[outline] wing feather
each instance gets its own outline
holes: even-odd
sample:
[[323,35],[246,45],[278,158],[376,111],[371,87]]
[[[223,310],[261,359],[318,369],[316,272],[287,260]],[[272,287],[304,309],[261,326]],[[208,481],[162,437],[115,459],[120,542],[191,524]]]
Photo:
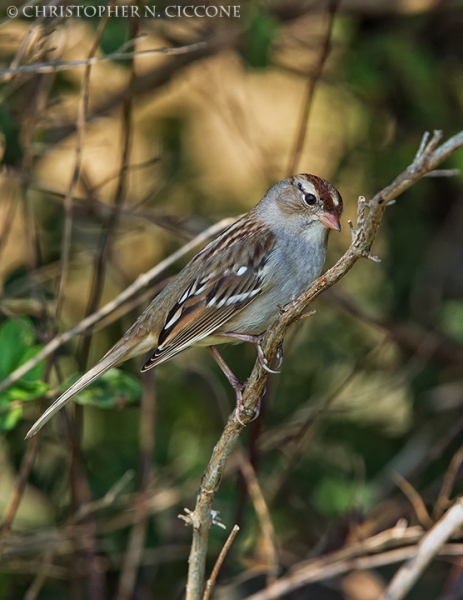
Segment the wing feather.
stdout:
[[266,227],[261,225],[238,230],[239,221],[196,256],[192,262],[201,261],[200,268],[179,294],[178,299],[167,314],[164,325],[159,335],[157,349],[143,367],[143,372],[169,359],[181,351],[207,337],[223,325],[232,317],[245,308],[261,294],[265,286],[263,278],[265,265],[276,241],[273,233]]

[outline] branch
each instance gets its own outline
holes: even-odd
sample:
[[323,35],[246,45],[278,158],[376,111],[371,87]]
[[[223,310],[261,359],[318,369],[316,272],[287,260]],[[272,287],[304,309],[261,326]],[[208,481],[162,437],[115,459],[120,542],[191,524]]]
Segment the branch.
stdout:
[[383,595],[382,600],[401,600],[412,587],[428,564],[441,549],[445,542],[463,526],[463,498],[461,497],[447,512],[437,524],[425,535],[418,545],[416,555],[405,563],[397,572]]
[[210,600],[211,595],[220,569],[233,542],[236,536],[239,531],[239,526],[235,524],[226,541],[220,553],[212,572],[210,577],[207,582],[205,591],[202,600]]
[[[356,227],[352,227],[352,243],[346,252],[331,269],[311,284],[311,286],[290,304],[282,308],[280,315],[268,330],[261,344],[269,365],[272,363],[290,325],[298,320],[306,307],[323,292],[343,278],[361,257],[372,258],[370,252],[385,210],[390,202],[439,165],[454,152],[463,145],[463,131],[456,135],[443,144],[439,146],[443,135],[441,131],[435,131],[429,141],[429,133],[423,137],[422,143],[411,165],[390,184],[378,193],[367,203],[363,197],[359,198]],[[222,477],[226,463],[244,426],[236,420],[236,415],[232,413],[220,438],[214,449],[209,463],[203,477],[191,523],[193,524],[193,538],[189,561],[189,569],[186,596],[186,600],[200,600],[203,589],[208,535],[212,522],[212,505]],[[252,419],[259,399],[265,388],[268,375],[257,360],[243,393],[243,409],[239,418],[245,425]]]
[[[283,577],[274,585],[254,594],[247,596],[246,600],[278,600],[285,597],[293,591],[313,583],[333,578],[354,571],[365,571],[392,564],[415,557],[417,553],[417,546],[413,545],[387,551],[377,554],[341,559],[333,563],[321,559],[316,563]],[[440,556],[459,557],[463,549],[462,544],[452,544],[443,545],[436,554]],[[385,600],[384,596],[381,600]]]
[[306,138],[308,124],[314,96],[317,85],[321,77],[324,66],[331,49],[331,39],[334,21],[341,0],[330,0],[326,9],[327,19],[326,30],[316,62],[315,67],[310,70],[306,94],[298,128],[295,142],[287,172],[287,176],[294,174],[297,170]]
[[45,74],[68,70],[75,68],[85,67],[89,67],[102,62],[121,60],[130,60],[138,56],[155,54],[170,55],[179,55],[204,49],[208,43],[204,41],[194,43],[179,47],[172,48],[162,47],[164,48],[142,50],[129,52],[122,52],[118,51],[107,55],[78,60],[68,61],[57,60],[29,65],[16,66],[0,70],[0,78],[9,78],[13,75],[24,73],[35,73]]

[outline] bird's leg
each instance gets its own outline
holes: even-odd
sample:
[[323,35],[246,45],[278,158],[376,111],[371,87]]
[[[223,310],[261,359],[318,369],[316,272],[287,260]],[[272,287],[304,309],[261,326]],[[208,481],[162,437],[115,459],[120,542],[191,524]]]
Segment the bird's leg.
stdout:
[[218,351],[214,346],[207,346],[208,351],[209,351],[219,366],[233,388],[237,394],[237,400],[238,398],[238,392],[240,395],[245,386],[245,383],[239,380],[234,374]]
[[[208,350],[220,368],[235,391],[236,399],[236,403],[235,414],[236,418],[241,425],[245,426],[245,423],[242,422],[239,415],[240,411],[244,408],[243,404],[242,393],[246,383],[239,380],[234,374],[218,351],[214,346],[207,346]],[[259,415],[260,411],[261,400],[260,398],[254,412],[254,415],[250,422],[256,419]]]
[[234,374],[218,351],[214,346],[207,346],[207,349],[210,353],[226,377],[230,384],[233,388],[235,392],[236,396],[236,406],[237,410],[241,410],[243,408],[242,393],[245,386],[245,383],[239,380]]
[[268,362],[265,356],[261,346],[261,342],[263,338],[264,334],[254,335],[250,335],[242,334],[231,332],[220,333],[221,336],[228,337],[239,340],[240,341],[252,343],[256,349],[259,362],[264,369],[269,373],[276,374],[281,372],[277,370],[273,370],[268,366]]

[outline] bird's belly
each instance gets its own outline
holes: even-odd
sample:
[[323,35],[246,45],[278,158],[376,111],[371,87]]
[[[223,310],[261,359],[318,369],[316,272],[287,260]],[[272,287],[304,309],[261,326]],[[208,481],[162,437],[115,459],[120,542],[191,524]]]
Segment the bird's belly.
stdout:
[[[309,274],[305,273],[293,273],[286,271],[287,277],[281,277],[275,284],[275,289],[279,290],[278,294],[269,293],[258,297],[232,319],[219,328],[212,336],[218,340],[211,343],[223,343],[231,340],[220,336],[220,332],[229,332],[249,334],[255,335],[264,332],[277,317],[282,307],[290,302],[295,298],[311,284],[318,275],[318,272]],[[207,340],[209,341],[213,338],[208,336]]]
[[[269,260],[267,267],[273,275],[268,287],[240,312],[225,323],[209,336],[197,343],[201,345],[213,345],[223,343],[230,343],[230,339],[219,334],[229,332],[256,335],[264,332],[277,317],[281,307],[292,301],[301,293],[320,275],[325,259],[325,244],[319,244],[293,247],[289,241],[284,252],[280,253]],[[299,260],[293,260],[297,253]]]

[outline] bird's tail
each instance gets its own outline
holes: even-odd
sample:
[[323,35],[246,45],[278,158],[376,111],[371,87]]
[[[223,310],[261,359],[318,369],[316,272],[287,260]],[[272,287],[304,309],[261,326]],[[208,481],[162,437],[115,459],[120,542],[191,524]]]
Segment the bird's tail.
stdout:
[[94,381],[111,368],[120,362],[129,358],[127,350],[116,345],[92,368],[80,378],[72,385],[59,397],[53,403],[33,425],[26,435],[26,439],[34,435],[76,394],[85,388]]

